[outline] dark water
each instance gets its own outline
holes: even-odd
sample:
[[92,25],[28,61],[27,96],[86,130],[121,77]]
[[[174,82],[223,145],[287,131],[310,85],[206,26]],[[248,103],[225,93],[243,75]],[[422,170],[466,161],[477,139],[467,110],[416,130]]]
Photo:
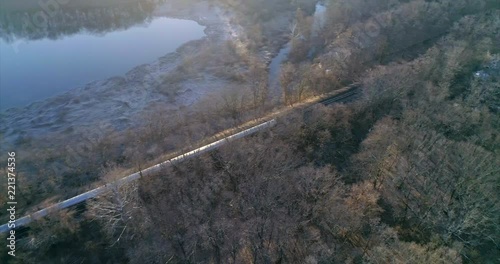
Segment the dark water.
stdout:
[[145,10],[144,6],[134,4],[130,7],[95,7],[83,9],[60,10],[50,16],[48,22],[41,25],[33,17],[36,11],[13,14],[1,14],[0,27],[0,111],[13,107],[20,107],[55,95],[93,81],[124,74],[134,67],[154,60],[173,51],[184,43],[204,36],[203,27],[193,21],[151,16],[152,7]]
[[[281,67],[283,63],[287,61],[290,51],[291,47],[291,43],[289,41],[285,46],[281,48],[279,52],[271,61],[269,65],[269,75],[268,84],[269,86],[271,99],[275,99],[279,97],[281,93],[280,82]],[[313,29],[314,35],[318,31],[324,26],[325,20],[325,14],[326,8],[322,3],[317,3],[315,7],[315,12],[313,16],[314,18]]]
[[279,98],[281,91],[280,87],[280,83],[281,65],[287,60],[289,52],[290,52],[291,44],[287,43],[272,60],[269,66],[269,75],[268,84],[270,92],[271,99]]

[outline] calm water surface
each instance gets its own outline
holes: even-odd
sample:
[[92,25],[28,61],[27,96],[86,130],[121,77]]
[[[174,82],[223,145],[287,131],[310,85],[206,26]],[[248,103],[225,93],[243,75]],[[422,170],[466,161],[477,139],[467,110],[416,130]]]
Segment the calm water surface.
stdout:
[[124,29],[103,33],[93,33],[83,30],[79,33],[55,39],[44,38],[35,40],[18,39],[14,41],[10,40],[0,39],[0,111],[13,107],[21,107],[64,92],[95,80],[100,80],[118,75],[122,75],[136,66],[152,62],[156,59],[171,52],[188,41],[202,38],[204,34],[204,27],[193,21],[157,17],[146,22]]

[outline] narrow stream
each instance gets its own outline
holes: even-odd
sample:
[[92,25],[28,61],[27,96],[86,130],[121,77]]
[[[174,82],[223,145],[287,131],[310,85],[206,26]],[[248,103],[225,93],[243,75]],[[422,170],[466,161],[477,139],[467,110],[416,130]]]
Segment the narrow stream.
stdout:
[[[280,87],[280,83],[281,65],[288,59],[288,55],[290,51],[291,47],[291,42],[287,42],[279,52],[271,61],[269,65],[269,76],[268,80],[269,94],[269,98],[273,101],[280,100],[281,91]],[[316,5],[314,16],[313,32],[317,32],[324,24],[324,12],[326,11],[326,7],[322,4],[319,1]]]

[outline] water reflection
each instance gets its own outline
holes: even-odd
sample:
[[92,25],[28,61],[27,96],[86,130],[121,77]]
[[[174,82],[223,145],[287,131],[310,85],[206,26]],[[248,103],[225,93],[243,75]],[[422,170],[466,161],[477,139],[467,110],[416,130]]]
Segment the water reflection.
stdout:
[[136,0],[106,0],[97,2],[84,0],[43,0],[39,1],[31,0],[2,0],[2,8],[0,12],[0,38],[9,43],[21,40],[34,40],[46,38],[52,39],[56,39],[83,31],[90,32],[94,34],[102,34],[113,31],[126,29],[134,25],[147,22],[151,19],[151,15],[157,5],[164,1]]
[[[204,37],[203,27],[193,21],[152,16],[153,12],[159,2],[141,1],[128,2],[125,4],[106,6],[92,2],[98,0],[85,0],[94,3],[90,6],[77,7],[75,6],[63,7],[50,18],[45,28],[34,28],[32,24],[23,24],[23,19],[30,19],[30,14],[36,14],[36,9],[18,8],[2,16],[2,28],[0,42],[0,111],[13,107],[20,107],[53,96],[96,80],[102,80],[118,75],[123,75],[136,66],[151,62],[171,52],[188,41]],[[128,0],[110,0],[123,2]]]

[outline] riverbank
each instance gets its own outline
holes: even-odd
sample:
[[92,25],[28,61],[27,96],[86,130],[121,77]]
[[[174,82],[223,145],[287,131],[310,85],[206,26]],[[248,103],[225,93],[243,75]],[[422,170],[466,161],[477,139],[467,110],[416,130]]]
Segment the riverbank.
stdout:
[[203,51],[204,47],[211,45],[219,45],[232,38],[233,32],[220,8],[202,2],[180,10],[173,6],[163,6],[155,11],[154,15],[193,20],[204,26],[206,36],[202,39],[185,43],[174,52],[166,55],[149,64],[140,65],[132,69],[124,75],[112,77],[104,80],[96,81],[43,101],[33,103],[26,107],[9,109],[0,114],[0,133],[5,147],[19,144],[32,138],[43,137],[47,135],[62,135],[69,138],[77,136],[89,127],[110,128],[118,131],[140,125],[141,117],[151,112],[160,109],[166,114],[171,114],[182,109],[184,111],[190,106],[211,94],[216,93],[226,86],[230,81],[212,74],[200,72],[194,76],[174,85],[164,82],[165,75],[171,72],[175,72],[181,65],[185,64],[187,59]]

